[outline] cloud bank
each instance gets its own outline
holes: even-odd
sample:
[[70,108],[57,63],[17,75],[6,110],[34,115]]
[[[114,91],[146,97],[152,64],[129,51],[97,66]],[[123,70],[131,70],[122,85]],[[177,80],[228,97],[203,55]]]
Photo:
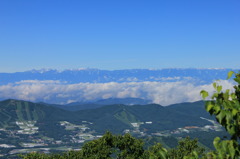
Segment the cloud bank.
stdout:
[[[200,91],[204,89],[205,90],[210,92],[214,91],[212,84],[202,85],[196,85],[188,81],[168,82],[132,82],[118,83],[114,82],[104,83],[87,83],[69,84],[65,82],[50,80],[41,81],[39,80],[26,80],[18,82],[0,86],[0,99],[8,99],[10,98],[15,99],[26,100],[36,102],[42,102],[62,104],[81,101],[88,101],[101,99],[114,98],[127,98],[125,97],[140,98],[150,100],[154,103],[160,104],[164,106],[177,103],[186,102],[192,102],[196,101],[201,100]],[[229,81],[224,80],[218,82],[223,85],[223,89],[232,89],[233,83]]]

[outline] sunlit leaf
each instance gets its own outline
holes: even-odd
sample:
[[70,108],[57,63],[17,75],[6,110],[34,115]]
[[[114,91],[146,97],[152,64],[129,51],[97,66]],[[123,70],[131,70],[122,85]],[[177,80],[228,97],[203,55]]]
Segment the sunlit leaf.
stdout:
[[232,110],[232,115],[235,116],[239,111],[235,109]]
[[230,79],[234,73],[233,71],[229,71],[228,74],[227,80],[228,79]]
[[213,86],[216,90],[217,86],[216,81],[215,83],[214,81]]
[[221,125],[222,124],[226,124],[221,122],[223,121],[223,120],[226,116],[226,112],[225,111],[221,111],[216,117],[216,119],[217,117]]
[[218,114],[219,113],[221,109],[220,106],[214,106],[215,114]]
[[214,147],[217,149],[219,148],[219,146],[220,138],[218,137],[216,137],[213,142]]
[[213,105],[209,104],[210,105],[206,105],[206,111],[210,112],[209,111],[213,108]]
[[217,92],[221,92],[222,88],[222,86],[217,86]]
[[230,141],[230,145],[228,146],[229,152],[231,156],[231,158],[234,158],[236,151],[233,145],[233,141]]
[[207,99],[205,98],[209,96],[207,95],[209,95],[207,91],[203,90],[200,92],[200,93],[203,99]]

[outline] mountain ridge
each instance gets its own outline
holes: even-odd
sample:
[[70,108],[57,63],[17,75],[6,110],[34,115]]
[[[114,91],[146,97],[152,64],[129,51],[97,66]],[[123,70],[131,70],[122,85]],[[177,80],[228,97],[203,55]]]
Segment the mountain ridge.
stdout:
[[[22,121],[26,121],[30,119],[48,123],[55,123],[59,121],[69,121],[75,123],[85,120],[94,123],[91,127],[100,132],[104,132],[106,127],[107,128],[110,124],[112,128],[115,123],[111,121],[117,122],[120,126],[116,126],[112,131],[120,132],[127,128],[131,122],[144,122],[151,121],[155,122],[153,125],[154,130],[158,130],[169,129],[174,129],[179,127],[175,125],[186,126],[190,126],[193,120],[198,125],[207,124],[199,118],[201,113],[201,117],[211,118],[207,112],[203,113],[204,111],[204,106],[202,101],[198,102],[190,103],[182,103],[183,108],[179,109],[174,109],[176,106],[163,107],[163,106],[157,104],[137,105],[132,105],[132,106],[120,104],[110,105],[104,106],[97,108],[91,109],[87,109],[75,111],[68,111],[51,105],[45,104],[40,104],[31,102],[21,101],[11,99],[0,102],[1,115],[3,120],[2,125],[8,121],[6,116],[12,115],[11,122]],[[185,112],[184,105],[189,105],[188,109],[197,113],[189,115],[189,112]],[[173,124],[167,124],[161,121],[166,121]],[[6,113],[6,110],[11,113],[12,114]],[[97,125],[101,123],[101,128]]]
[[214,80],[219,79],[226,79],[226,75],[229,71],[234,70],[232,71],[237,71],[237,69],[200,69],[188,68],[186,69],[173,68],[169,69],[137,69],[115,70],[110,70],[90,69],[70,70],[66,70],[62,71],[54,70],[49,69],[44,71],[42,70],[27,71],[23,72],[9,73],[0,73],[0,85],[11,83],[14,83],[19,81],[30,80],[58,80],[63,82],[72,83],[88,82],[92,83],[96,83],[119,82],[119,83],[126,82],[130,82],[153,81],[170,81],[189,80],[190,77],[195,80],[199,80],[208,83]]

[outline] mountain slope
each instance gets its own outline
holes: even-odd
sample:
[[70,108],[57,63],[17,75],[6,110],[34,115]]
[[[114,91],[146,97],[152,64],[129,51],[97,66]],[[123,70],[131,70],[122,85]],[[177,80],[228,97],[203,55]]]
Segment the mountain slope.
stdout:
[[[39,104],[23,101],[11,100],[8,100],[0,102],[0,115],[1,119],[0,123],[0,127],[8,129],[12,128],[16,128],[16,121],[36,121],[40,132],[47,132],[51,129],[54,129],[57,134],[58,125],[60,121],[67,121],[72,123],[77,124],[82,121],[92,122],[93,124],[89,126],[92,129],[99,133],[103,133],[107,130],[112,131],[116,133],[122,133],[126,129],[133,129],[134,127],[132,123],[138,123],[140,130],[146,129],[146,131],[153,132],[167,130],[171,130],[176,129],[180,127],[191,126],[203,126],[209,124],[209,122],[200,118],[200,117],[211,118],[208,114],[204,109],[204,102],[186,103],[180,104],[167,107],[163,107],[157,104],[139,105],[128,106],[119,104],[113,105],[103,106],[99,108],[76,111],[68,111],[54,107],[50,105],[44,104]],[[151,124],[143,124],[147,122],[151,122]]]
[[57,125],[59,121],[63,121],[67,119],[69,121],[76,121],[78,116],[76,114],[57,108],[53,107],[43,104],[38,104],[30,102],[25,101],[13,100],[9,99],[11,100],[7,100],[0,102],[0,128],[3,128],[7,130],[19,130],[19,125],[17,125],[17,122],[33,124],[39,128],[39,133],[52,137],[60,137],[60,135],[63,130]]
[[207,118],[213,118],[210,114],[206,112],[207,111],[203,108],[205,108],[204,104],[205,105],[204,101],[196,101],[198,102],[186,103],[173,104],[167,107],[165,107],[171,111],[172,110],[183,113],[187,115],[194,116],[199,116]]
[[[211,123],[200,118],[201,116],[205,117],[209,115],[205,110],[205,114],[202,113],[200,114],[197,113],[190,115],[183,110],[178,110],[180,109],[175,110],[171,108],[165,107],[155,104],[150,104],[148,105],[135,105],[131,106],[119,105],[113,105],[105,106],[100,108],[89,110],[84,110],[76,112],[82,119],[88,120],[94,123],[99,123],[103,127],[94,127],[99,124],[94,124],[92,128],[95,128],[97,131],[104,132],[104,128],[107,128],[108,125],[115,125],[116,129],[111,130],[117,132],[114,130],[122,130],[133,127],[131,123],[149,122],[150,121],[153,123],[149,125],[147,124],[142,124],[139,129],[147,129],[152,132],[166,130],[171,130],[176,129],[180,127],[191,126],[203,126]],[[188,109],[193,109],[193,111],[202,112],[204,109],[204,104],[202,103],[201,107],[191,107]],[[121,126],[116,126],[120,123]],[[194,105],[194,103],[188,105]],[[118,122],[115,121],[118,120]]]

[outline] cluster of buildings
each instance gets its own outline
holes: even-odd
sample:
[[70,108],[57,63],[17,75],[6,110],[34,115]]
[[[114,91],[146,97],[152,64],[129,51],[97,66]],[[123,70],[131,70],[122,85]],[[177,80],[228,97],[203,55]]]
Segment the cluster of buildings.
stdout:
[[16,132],[19,134],[33,134],[37,133],[39,128],[33,125],[37,124],[36,123],[36,121],[16,121],[16,123],[19,127],[21,129]]
[[[16,121],[15,123],[18,127],[18,129],[7,130],[2,128],[0,130],[0,156],[11,155],[21,153],[28,153],[33,151],[37,151],[41,152],[48,153],[52,150],[57,150],[66,151],[71,149],[69,145],[69,144],[73,144],[77,145],[78,149],[82,143],[83,144],[85,141],[92,140],[102,137],[101,135],[93,135],[96,131],[92,131],[89,127],[89,125],[93,124],[93,123],[86,121],[82,121],[82,124],[79,125],[73,124],[67,121],[60,121],[59,124],[62,128],[63,126],[66,131],[68,131],[70,135],[64,135],[63,139],[57,140],[53,138],[50,138],[46,136],[39,135],[39,129],[36,125],[36,121]],[[9,138],[16,141],[16,144],[9,144]],[[8,149],[9,150],[7,154],[3,152]],[[49,148],[49,147],[53,147],[54,148]]]
[[149,134],[142,130],[141,132],[140,126],[144,124],[150,124],[154,123],[152,121],[144,122],[139,122],[131,123],[133,129],[127,129],[122,132],[125,133],[129,133],[140,136],[150,136],[148,135],[155,136],[168,136],[185,133],[188,133],[196,131],[222,131],[222,126],[215,121],[213,120],[208,119],[201,117],[201,119],[209,121],[212,124],[210,125],[206,125],[202,127],[194,126],[186,126],[182,128],[179,128],[175,130],[166,130],[153,133]]
[[[73,144],[78,145],[78,149],[85,141],[93,140],[102,137],[102,135],[96,135],[96,132],[89,127],[94,123],[86,121],[82,121],[79,125],[71,123],[67,121],[59,121],[59,125],[69,132],[69,135],[65,135],[62,139],[58,140],[44,136],[35,135],[38,133],[39,129],[36,125],[36,121],[17,121],[16,124],[19,128],[18,130],[10,130],[0,129],[0,156],[7,155],[2,153],[1,154],[1,149],[8,149],[12,150],[8,152],[8,154],[27,153],[33,151],[37,151],[41,152],[48,153],[52,150],[60,150],[65,151],[71,149],[69,144]],[[150,125],[154,123],[152,121],[142,122],[136,122],[130,123],[132,127],[131,129],[127,129],[122,132],[125,133],[130,133],[135,136],[141,136],[139,137],[148,136],[167,136],[184,133],[189,133],[195,131],[208,131],[212,130],[217,131],[222,131],[222,127],[217,122],[201,117],[201,119],[209,121],[212,125],[206,125],[203,127],[192,126],[188,126],[174,130],[169,130],[161,131],[149,134],[140,127],[145,124]],[[9,144],[6,139],[4,144],[3,142],[3,138],[1,140],[1,135],[3,136],[3,132],[6,136],[6,138],[10,137],[18,141],[18,145]],[[21,136],[25,136],[25,139],[21,138]],[[53,146],[56,148],[48,148]]]

